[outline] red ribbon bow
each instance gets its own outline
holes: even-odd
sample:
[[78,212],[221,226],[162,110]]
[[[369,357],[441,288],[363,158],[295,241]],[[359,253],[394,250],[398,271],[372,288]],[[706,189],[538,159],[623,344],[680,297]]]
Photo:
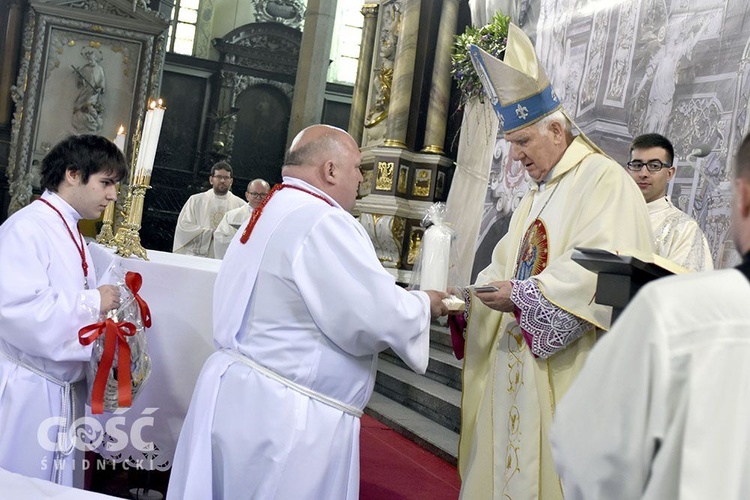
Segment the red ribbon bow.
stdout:
[[142,299],[138,293],[142,285],[142,277],[138,272],[127,271],[125,279],[125,283],[127,287],[132,293],[140,308],[143,325],[147,328],[151,327],[151,315],[149,307],[146,302]]
[[118,358],[117,376],[118,384],[118,407],[129,407],[132,403],[131,371],[130,364],[131,352],[126,337],[136,335],[136,326],[130,322],[121,322],[117,323],[111,319],[106,320],[85,327],[79,330],[79,342],[83,345],[89,345],[101,335],[105,334],[104,350],[93,384],[91,401],[92,413],[97,414],[103,413],[103,402],[108,376],[117,352]]

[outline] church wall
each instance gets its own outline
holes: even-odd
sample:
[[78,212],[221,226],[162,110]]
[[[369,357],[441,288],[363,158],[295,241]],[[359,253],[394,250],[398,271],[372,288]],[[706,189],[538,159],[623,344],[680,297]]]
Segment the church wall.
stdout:
[[[471,0],[472,14],[484,24],[498,8],[509,15],[534,41],[537,53],[566,109],[580,127],[608,154],[621,164],[627,162],[631,138],[642,133],[657,132],[666,135],[675,145],[677,173],[669,193],[674,204],[696,219],[706,234],[716,266],[732,266],[738,259],[729,231],[731,160],[739,140],[750,130],[747,109],[750,98],[750,4],[745,0],[631,0],[621,2],[606,2],[589,0]],[[513,204],[504,202],[518,198],[519,188],[514,184],[513,193],[501,188],[507,178],[516,178],[518,167],[507,159],[508,145],[499,137],[486,197],[483,227],[489,237],[498,238],[491,226],[507,224]],[[690,157],[690,151],[702,144],[707,144],[712,152],[705,158]],[[481,268],[490,259],[489,254],[476,257],[475,269]],[[481,235],[478,247],[492,248],[492,244],[483,244]]]

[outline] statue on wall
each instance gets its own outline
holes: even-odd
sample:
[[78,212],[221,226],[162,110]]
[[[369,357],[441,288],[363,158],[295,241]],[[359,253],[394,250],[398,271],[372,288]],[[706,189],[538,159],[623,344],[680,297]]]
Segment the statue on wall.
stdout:
[[76,76],[78,92],[73,110],[72,122],[74,130],[78,133],[98,134],[102,129],[104,108],[102,97],[106,88],[106,79],[104,70],[100,64],[103,58],[102,52],[98,48],[87,46],[81,50],[81,55],[86,59],[87,63],[79,68],[72,66]]
[[375,97],[365,120],[365,127],[370,128],[380,123],[387,117],[395,59],[400,27],[400,4],[393,2],[386,6],[383,12],[382,25],[380,34],[379,57],[380,67],[376,76],[374,85]]

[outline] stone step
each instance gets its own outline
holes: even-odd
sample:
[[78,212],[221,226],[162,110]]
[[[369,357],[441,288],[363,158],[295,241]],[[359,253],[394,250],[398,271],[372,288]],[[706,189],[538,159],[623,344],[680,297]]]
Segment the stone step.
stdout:
[[375,391],[372,396],[364,412],[409,439],[413,441],[427,450],[455,466],[457,462],[459,435],[422,415]]
[[455,433],[459,432],[460,426],[460,391],[422,375],[417,374],[410,370],[384,359],[380,359],[376,378],[375,391],[417,412],[438,424]]
[[[462,386],[462,361],[455,358],[454,355],[432,345],[430,349],[430,358],[425,376],[431,379],[446,385],[452,388],[460,391]],[[389,349],[380,353],[380,359],[384,360],[401,367],[408,369],[407,365],[391,350]]]
[[436,322],[431,323],[430,338],[431,347],[453,354],[453,351],[450,333],[449,329],[447,325],[442,325]]

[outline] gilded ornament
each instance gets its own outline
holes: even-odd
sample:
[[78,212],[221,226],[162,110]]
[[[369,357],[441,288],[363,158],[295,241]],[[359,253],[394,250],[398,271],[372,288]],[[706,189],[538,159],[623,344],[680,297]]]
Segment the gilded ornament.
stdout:
[[376,183],[376,189],[382,191],[389,191],[393,188],[393,183],[395,164],[394,162],[384,162],[382,161],[377,164],[378,171]]
[[412,194],[416,196],[424,197],[428,197],[430,194],[431,183],[432,175],[432,171],[429,169],[416,169],[415,176],[412,189]]

